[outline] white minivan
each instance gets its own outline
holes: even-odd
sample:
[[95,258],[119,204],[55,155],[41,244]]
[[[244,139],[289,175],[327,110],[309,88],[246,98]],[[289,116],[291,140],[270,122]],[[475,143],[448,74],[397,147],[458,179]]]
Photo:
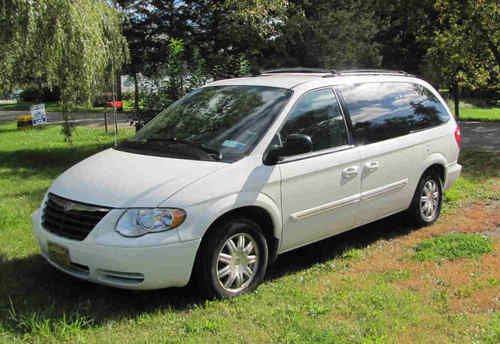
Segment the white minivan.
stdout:
[[402,211],[418,225],[432,224],[440,214],[443,191],[455,182],[462,170],[457,161],[460,143],[460,130],[441,97],[428,82],[402,72],[375,70],[324,71],[299,69],[269,71],[253,77],[215,81],[190,93],[159,114],[132,138],[86,159],[70,168],[55,180],[32,218],[34,231],[43,255],[51,265],[75,277],[115,287],[131,289],[152,289],[186,285],[190,280],[209,297],[229,297],[253,290],[263,279],[267,268],[277,255]]

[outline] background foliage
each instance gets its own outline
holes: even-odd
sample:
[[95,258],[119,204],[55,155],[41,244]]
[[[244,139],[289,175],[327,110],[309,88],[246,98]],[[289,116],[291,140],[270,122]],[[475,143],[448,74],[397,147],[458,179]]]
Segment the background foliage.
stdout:
[[[5,48],[0,50],[0,92],[19,86],[37,87],[43,96],[42,88],[57,89],[62,101],[70,107],[75,102],[86,102],[103,88],[111,91],[111,63],[117,72],[131,75],[136,87],[134,103],[155,111],[164,107],[190,90],[210,80],[252,74],[269,68],[298,66],[341,69],[346,68],[377,68],[400,69],[423,76],[439,87],[449,89],[456,94],[485,98],[494,104],[500,97],[499,41],[500,37],[499,3],[491,0],[375,0],[370,2],[359,0],[225,0],[221,1],[199,0],[83,0],[79,1],[59,0],[0,0],[0,40]],[[139,83],[145,76],[147,86],[139,93]]]
[[142,1],[120,0],[119,5],[126,17],[125,34],[128,39],[132,57],[129,70],[149,76],[162,77],[169,59],[169,41],[174,38],[184,42],[183,58],[188,74],[202,57],[206,77],[221,78],[247,74],[240,71],[242,57],[249,64],[244,68],[250,73],[269,68],[295,66],[329,68],[346,68],[361,67],[399,69],[422,75],[442,88],[461,89],[465,95],[478,95],[494,101],[499,98],[499,44],[500,26],[498,2],[482,0],[401,0],[365,2],[360,0],[218,1],[192,0],[179,2],[146,0]]
[[[126,40],[121,33],[121,15],[104,1],[96,0],[41,0],[37,1],[19,0],[2,0],[0,11],[0,42],[3,48],[0,52],[0,88],[33,84],[59,90],[63,112],[67,112],[77,102],[90,102],[91,98],[100,90],[111,73],[115,70],[120,70],[127,56]],[[65,132],[68,138],[71,134],[68,126],[65,126]]]

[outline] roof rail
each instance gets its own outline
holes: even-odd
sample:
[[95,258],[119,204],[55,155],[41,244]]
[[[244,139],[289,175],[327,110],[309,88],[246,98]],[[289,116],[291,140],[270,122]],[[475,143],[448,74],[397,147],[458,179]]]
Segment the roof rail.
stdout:
[[344,75],[391,75],[408,76],[412,76],[412,75],[404,71],[393,70],[381,69],[349,69],[347,70],[343,70],[337,71],[337,75],[339,76]]
[[393,70],[383,69],[353,69],[339,70],[315,68],[297,67],[290,68],[281,68],[262,71],[259,75],[265,74],[296,73],[315,74],[315,73],[322,74],[326,74],[321,77],[327,78],[337,76],[358,75],[384,75],[407,76],[415,76],[404,71]]
[[316,68],[296,67],[293,67],[291,68],[281,68],[269,70],[262,71],[261,74],[269,74],[290,73],[329,73],[327,74],[335,73],[335,71],[330,70],[326,69]]

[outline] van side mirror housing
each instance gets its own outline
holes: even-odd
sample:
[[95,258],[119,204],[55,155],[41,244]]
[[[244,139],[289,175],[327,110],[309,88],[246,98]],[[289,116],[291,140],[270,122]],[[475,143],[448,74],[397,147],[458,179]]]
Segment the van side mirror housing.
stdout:
[[303,154],[313,151],[313,146],[311,137],[307,135],[301,134],[291,134],[286,137],[286,142],[282,147],[276,146],[271,148],[268,153],[265,159],[264,163],[268,165],[276,164],[278,162],[284,157],[289,156]]

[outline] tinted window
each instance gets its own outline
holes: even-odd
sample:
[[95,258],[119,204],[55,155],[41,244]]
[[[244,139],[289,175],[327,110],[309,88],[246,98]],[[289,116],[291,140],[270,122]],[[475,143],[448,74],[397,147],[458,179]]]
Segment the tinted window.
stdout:
[[420,85],[408,83],[367,83],[363,84],[348,85],[340,87],[351,117],[353,128],[353,136],[358,143],[369,143],[403,135],[415,130],[423,129],[438,125],[447,121],[449,117],[443,105],[432,93]]
[[315,151],[347,144],[347,136],[345,123],[341,110],[332,90],[328,89],[321,89],[323,90],[312,91],[306,94],[299,99],[290,113],[284,126],[280,132],[282,142],[285,143],[287,137],[291,134],[299,134],[308,135],[311,139],[313,146],[313,151]]

